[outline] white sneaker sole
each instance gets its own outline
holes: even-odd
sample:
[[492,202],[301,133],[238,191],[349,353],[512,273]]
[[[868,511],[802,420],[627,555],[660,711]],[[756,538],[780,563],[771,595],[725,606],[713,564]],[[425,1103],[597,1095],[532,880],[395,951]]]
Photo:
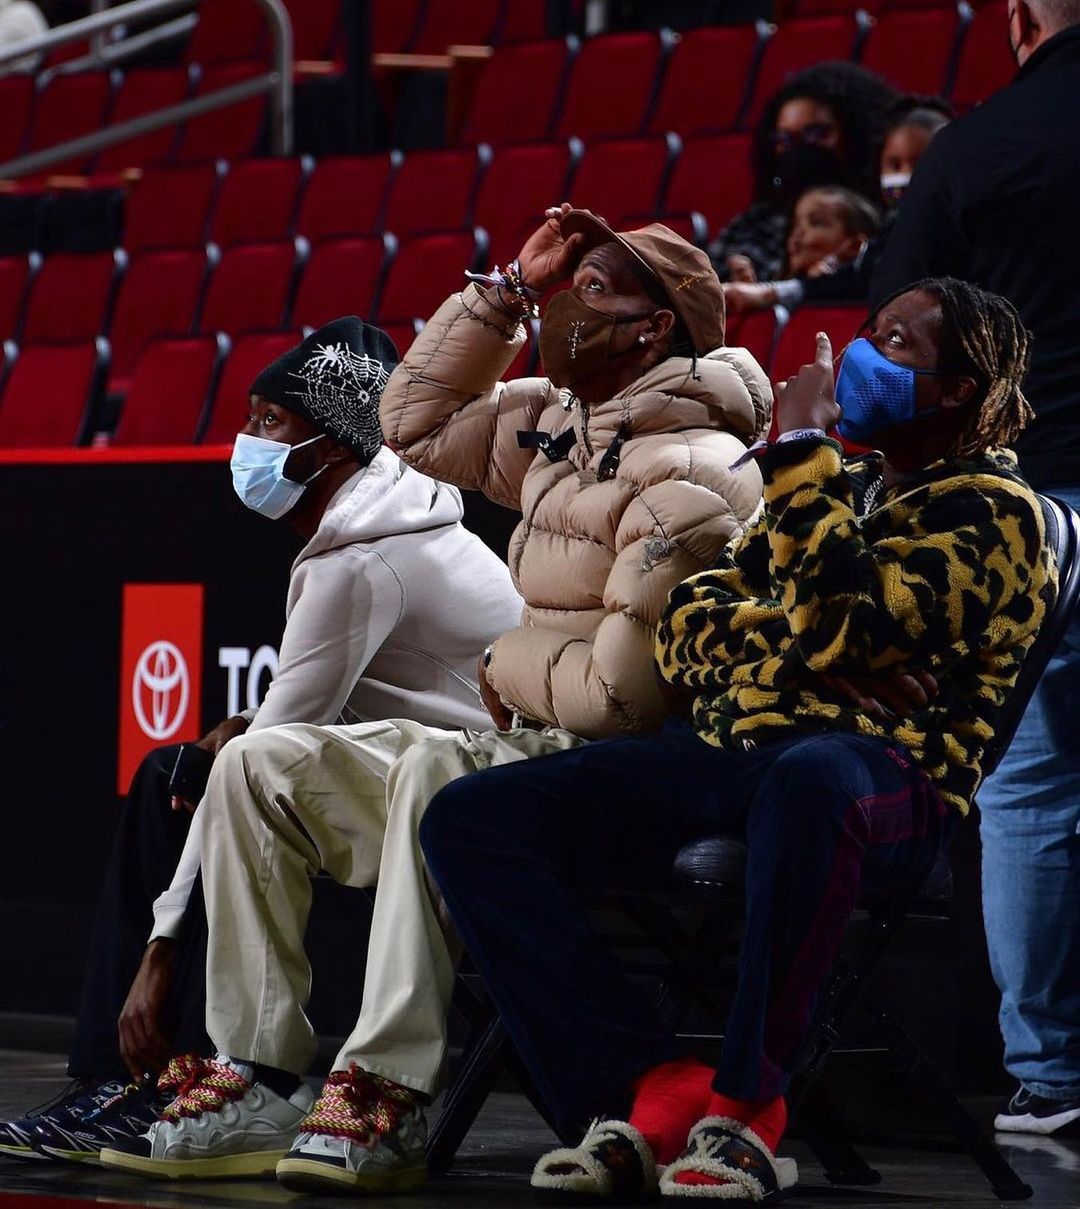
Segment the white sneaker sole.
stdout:
[[384,1169],[376,1174],[367,1174],[329,1163],[298,1157],[285,1157],[276,1166],[277,1181],[290,1191],[319,1193],[328,1191],[382,1193],[404,1192],[417,1189],[426,1183],[428,1174],[425,1163],[409,1167]]
[[1051,1116],[1039,1117],[1029,1114],[1017,1115],[999,1114],[994,1121],[994,1128],[998,1131],[1048,1135],[1080,1119],[1080,1108],[1074,1108]]
[[223,1155],[201,1159],[162,1159],[130,1154],[115,1150],[106,1149],[101,1152],[100,1161],[102,1165],[132,1171],[155,1178],[175,1179],[211,1179],[245,1177],[272,1176],[278,1163],[288,1151],[281,1149]]

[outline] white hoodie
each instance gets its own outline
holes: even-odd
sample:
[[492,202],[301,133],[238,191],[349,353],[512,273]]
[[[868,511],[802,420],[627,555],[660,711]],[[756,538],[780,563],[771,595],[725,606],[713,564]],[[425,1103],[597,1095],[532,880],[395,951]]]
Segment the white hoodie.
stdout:
[[[332,498],[313,537],[297,556],[291,571],[278,670],[259,709],[249,714],[251,731],[291,722],[323,724],[403,717],[436,727],[490,729],[490,719],[480,700],[476,679],[479,655],[491,640],[520,622],[522,606],[505,564],[461,523],[464,508],[457,489],[418,473],[384,446],[369,466],[346,481]],[[154,903],[155,923],[151,938],[177,935],[199,864],[200,814],[197,810],[173,883]]]

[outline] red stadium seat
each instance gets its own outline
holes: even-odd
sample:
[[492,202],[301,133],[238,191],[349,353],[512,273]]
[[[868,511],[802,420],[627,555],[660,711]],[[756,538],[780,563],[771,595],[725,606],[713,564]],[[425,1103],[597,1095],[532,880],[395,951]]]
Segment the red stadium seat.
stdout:
[[545,138],[549,132],[570,51],[570,44],[561,38],[545,41],[498,47],[483,67],[459,141],[465,145],[483,141],[494,145]]
[[202,306],[198,331],[205,334],[222,331],[231,336],[247,331],[272,330],[281,327],[285,320],[297,269],[306,257],[307,245],[302,241],[282,241],[238,245],[224,252],[220,263],[212,274]]
[[25,255],[0,257],[0,344],[19,335],[19,323],[27,288],[38,266],[40,257]]
[[255,242],[282,239],[290,235],[296,214],[299,192],[311,166],[310,161],[291,158],[245,159],[234,165],[224,180],[214,209],[210,239],[224,249],[240,242]]
[[837,362],[845,346],[854,338],[866,317],[866,307],[805,307],[795,311],[777,340],[770,376],[774,382],[782,382],[796,373],[804,365],[814,361],[816,334],[821,331],[828,333]]
[[242,334],[234,343],[218,378],[210,417],[199,443],[211,445],[231,444],[236,434],[246,421],[249,409],[249,390],[252,383],[263,369],[300,341],[299,334],[288,332]]
[[392,254],[393,242],[378,235],[359,238],[325,241],[315,246],[301,279],[293,309],[293,324],[318,327],[337,317],[354,314],[366,319],[372,312],[385,273],[386,265]]
[[392,178],[382,223],[383,227],[400,238],[426,231],[462,229],[468,227],[482,161],[475,147],[444,150],[408,152]]
[[772,308],[765,311],[739,316],[729,315],[726,327],[725,344],[730,347],[742,347],[747,349],[763,369],[768,374],[779,329],[776,313]]
[[780,26],[764,47],[750,103],[742,123],[752,129],[769,99],[796,72],[814,63],[825,60],[847,60],[853,56],[858,31],[854,20],[842,14],[787,22]]
[[184,55],[186,61],[207,64],[214,64],[239,60],[261,60],[266,56],[268,49],[268,23],[258,4],[251,0],[213,0],[213,4],[205,2],[197,6],[198,22],[191,34]]
[[296,223],[296,231],[313,242],[328,238],[372,234],[379,230],[386,189],[393,170],[393,162],[389,154],[359,157],[328,157],[319,161],[305,189]]
[[6,377],[0,404],[0,448],[65,447],[74,445],[85,438],[90,414],[99,396],[108,346],[103,340],[54,347],[24,347]]
[[[37,97],[26,151],[42,150],[68,140],[94,132],[104,125],[111,92],[110,76],[105,72],[88,72],[55,76]],[[80,172],[85,166],[87,157],[80,156],[49,166],[49,173]]]
[[677,137],[650,136],[642,138],[599,140],[587,147],[574,179],[571,199],[576,207],[589,209],[603,216],[615,229],[624,229],[629,215],[639,219],[657,212],[666,170],[678,147]]
[[155,339],[188,336],[193,330],[208,271],[207,253],[203,248],[147,251],[134,255],[119,291],[110,332],[112,355],[109,388],[110,394],[125,394],[137,360],[147,345]]
[[200,248],[205,244],[211,207],[219,184],[219,174],[213,163],[181,167],[156,167],[146,169],[127,198],[124,232],[125,247],[132,253],[150,249],[171,248]]
[[34,87],[33,78],[27,75],[14,74],[0,77],[0,112],[4,115],[0,125],[0,163],[4,163],[18,155],[30,126],[34,100]]
[[[903,91],[925,95],[940,95],[945,89],[959,26],[957,9],[951,5],[937,9],[883,12],[877,19],[866,40],[862,57],[863,65],[882,75],[892,84]],[[1003,44],[1007,41],[1003,32],[1001,37]]]
[[504,0],[470,0],[466,5],[457,0],[427,0],[421,26],[409,48],[412,53],[429,54],[442,54],[451,45],[488,45],[493,41]]
[[397,53],[409,50],[417,29],[421,8],[420,0],[371,0],[369,8],[372,24],[371,43],[373,53]]
[[758,52],[759,36],[755,25],[692,29],[684,34],[669,58],[659,98],[649,128],[655,132],[672,130],[684,135],[701,132],[729,130],[736,125]]
[[663,44],[657,34],[635,32],[600,36],[587,40],[571,65],[568,82],[563,90],[563,101],[554,131],[556,137],[578,136],[586,140],[590,137],[639,133],[644,123],[662,58]]
[[[127,73],[117,91],[110,117],[110,124],[119,124],[156,109],[181,103],[187,98],[190,88],[188,72],[184,69],[162,69],[158,70],[137,70]],[[166,159],[175,139],[176,126],[167,127],[126,140],[101,152],[95,162],[95,172],[105,172],[160,162]]]
[[402,244],[388,270],[377,304],[378,322],[397,322],[415,317],[427,319],[450,294],[463,288],[467,283],[463,273],[474,268],[478,252],[477,241],[472,232],[442,234],[415,238]]
[[383,329],[392,340],[397,350],[399,358],[403,357],[410,346],[416,334],[414,321],[404,321],[387,325]]
[[[266,96],[257,96],[189,120],[184,127],[173,158],[180,163],[200,162],[220,158],[235,160],[253,154],[261,134],[266,106]],[[196,96],[203,96],[238,83],[261,72],[261,66],[244,63],[214,65],[206,69],[196,90]]]
[[186,339],[155,341],[144,350],[135,368],[117,427],[110,443],[123,446],[154,445],[181,445],[193,443],[197,436],[201,418],[208,404],[219,361],[227,345],[224,337],[205,336]]
[[505,44],[543,39],[547,34],[547,0],[513,0],[504,5],[503,15],[496,33],[497,44]]
[[106,330],[116,282],[126,263],[126,255],[119,251],[89,254],[53,254],[46,259],[30,290],[21,338],[25,344],[61,344],[91,341]]
[[509,146],[498,149],[482,180],[474,210],[474,222],[488,233],[491,259],[503,265],[520,251],[523,234],[539,225],[546,208],[567,199],[569,177],[581,150],[579,143],[560,142]]
[[339,30],[342,0],[285,0],[285,5],[292,19],[294,43],[294,57],[298,60],[331,60],[334,56],[335,44]]
[[1018,67],[1005,37],[1007,4],[1005,0],[997,0],[978,8],[967,29],[961,46],[951,98],[957,109],[963,112],[973,107],[1001,88],[1009,84],[1015,76]]
[[753,169],[751,159],[751,135],[741,134],[700,135],[686,140],[672,171],[663,208],[668,214],[682,214],[697,211],[705,216],[710,232],[717,232],[750,204],[753,194]]

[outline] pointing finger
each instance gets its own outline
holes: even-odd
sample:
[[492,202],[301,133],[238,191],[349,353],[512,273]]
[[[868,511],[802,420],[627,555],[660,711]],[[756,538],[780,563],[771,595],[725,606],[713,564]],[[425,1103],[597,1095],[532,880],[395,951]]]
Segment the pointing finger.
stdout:
[[831,342],[826,332],[818,332],[816,340],[815,364],[831,372],[833,368],[833,358]]

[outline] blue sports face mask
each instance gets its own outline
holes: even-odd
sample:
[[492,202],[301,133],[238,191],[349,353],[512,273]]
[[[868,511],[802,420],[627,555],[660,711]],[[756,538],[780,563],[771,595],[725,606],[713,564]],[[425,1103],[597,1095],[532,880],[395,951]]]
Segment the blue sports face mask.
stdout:
[[[863,444],[866,438],[882,429],[911,420],[916,416],[915,396],[916,376],[921,375],[940,376],[937,370],[916,370],[890,361],[867,338],[858,338],[849,345],[843,355],[835,389],[835,397],[842,413],[837,429],[841,436],[854,443]],[[940,409],[934,406],[919,413],[925,416]]]
[[322,434],[295,445],[240,433],[236,437],[230,463],[234,488],[238,496],[247,507],[272,519],[279,519],[295,506],[309,483],[326,468],[325,464],[302,484],[285,477],[284,466],[293,451],[322,439],[327,434]]

